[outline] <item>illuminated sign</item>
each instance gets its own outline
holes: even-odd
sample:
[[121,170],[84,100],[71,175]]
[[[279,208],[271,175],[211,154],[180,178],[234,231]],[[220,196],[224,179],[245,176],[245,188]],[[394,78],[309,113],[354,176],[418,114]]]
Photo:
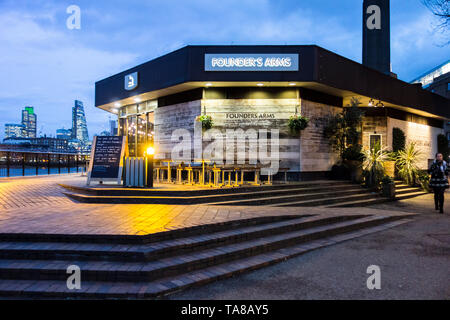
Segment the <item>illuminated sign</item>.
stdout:
[[136,72],[133,73],[125,76],[125,80],[124,84],[125,90],[129,90],[128,91],[132,90],[136,88],[138,84],[138,73]]
[[299,54],[205,54],[205,71],[299,71]]

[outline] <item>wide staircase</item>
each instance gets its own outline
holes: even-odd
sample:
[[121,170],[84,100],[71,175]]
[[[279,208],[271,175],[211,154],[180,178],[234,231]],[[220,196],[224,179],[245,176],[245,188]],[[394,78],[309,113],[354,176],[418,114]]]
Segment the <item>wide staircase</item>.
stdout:
[[412,198],[423,195],[427,194],[428,193],[421,188],[419,187],[412,187],[404,183],[403,181],[397,180],[396,182],[395,180],[396,196],[396,200],[402,200]]
[[[215,281],[273,264],[316,249],[396,226],[409,221],[409,216],[390,214],[384,215],[331,215],[266,217],[208,225],[176,230],[144,236],[92,235],[0,234],[0,295],[9,297],[50,298],[129,298],[156,298],[182,289]],[[81,289],[69,289],[67,285],[67,267],[77,265],[81,271]]]
[[89,188],[78,186],[60,185],[67,190],[66,195],[72,199],[80,202],[89,203],[164,204],[176,204],[180,205],[193,204],[255,206],[297,206],[301,207],[314,206],[339,207],[365,206],[385,202],[390,200],[382,197],[377,193],[347,181],[309,181],[305,182],[259,186],[243,186],[236,188],[219,188],[188,189],[179,189],[175,190],[165,189],[109,188],[102,187],[98,188]]

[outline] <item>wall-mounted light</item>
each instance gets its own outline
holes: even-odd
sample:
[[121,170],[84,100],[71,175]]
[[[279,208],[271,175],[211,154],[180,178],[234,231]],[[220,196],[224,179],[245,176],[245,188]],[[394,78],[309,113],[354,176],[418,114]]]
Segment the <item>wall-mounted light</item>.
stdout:
[[214,84],[210,83],[206,83],[205,86],[208,87],[212,86]]
[[295,83],[289,83],[289,86],[295,86],[297,84]]
[[265,85],[263,83],[259,83],[258,82],[257,86],[261,87]]
[[118,108],[122,105],[121,104],[117,102],[113,104],[115,105],[114,106],[117,108]]
[[378,101],[377,105],[376,103],[376,107],[384,107],[384,105],[381,101]]
[[141,102],[141,99],[139,97],[135,97],[137,98],[134,98],[134,101],[137,103]]
[[371,98],[368,104],[369,107],[373,107],[374,105],[374,100],[372,99]]

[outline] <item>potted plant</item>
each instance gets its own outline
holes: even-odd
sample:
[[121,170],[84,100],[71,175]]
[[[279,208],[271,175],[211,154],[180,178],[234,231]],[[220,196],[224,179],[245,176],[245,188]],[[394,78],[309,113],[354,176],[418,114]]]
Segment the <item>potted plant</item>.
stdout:
[[289,118],[288,122],[288,126],[292,134],[297,135],[303,130],[307,128],[309,123],[309,119],[300,115],[294,115]]
[[403,150],[399,150],[397,154],[396,161],[396,166],[398,170],[398,173],[402,179],[405,183],[412,186],[416,184],[416,179],[419,172],[418,163],[421,152],[417,150],[414,142],[412,142]]
[[369,187],[378,189],[381,181],[385,174],[384,162],[388,159],[388,155],[378,142],[372,149],[365,150],[365,155],[363,163],[363,169],[366,171],[365,180],[366,185]]
[[323,133],[324,137],[328,140],[333,149],[339,153],[341,160],[343,160],[343,153],[348,147],[359,143],[361,135],[360,131],[362,119],[364,114],[359,107],[360,103],[357,98],[352,98],[351,104],[344,108],[341,113],[329,117],[326,125],[324,128]]
[[418,181],[420,185],[423,190],[429,193],[433,192],[432,191],[431,187],[429,185],[430,178],[428,173],[424,172],[425,171],[420,171],[418,175]]
[[211,116],[207,115],[201,115],[196,118],[197,123],[198,122],[201,122],[202,126],[202,130],[205,131],[211,129],[213,125],[213,121]]
[[396,173],[395,160],[397,156],[397,153],[393,152],[387,152],[388,156],[386,160],[384,162],[385,174],[393,179],[395,179]]
[[395,183],[392,177],[386,175],[386,176],[383,177],[381,181],[382,191],[382,195],[390,199],[395,199]]
[[362,146],[358,144],[352,145],[346,148],[343,153],[342,157],[344,162],[349,169],[350,173],[350,177],[352,181],[360,183],[362,180],[363,173],[362,166],[362,162],[364,158],[364,154],[362,152]]

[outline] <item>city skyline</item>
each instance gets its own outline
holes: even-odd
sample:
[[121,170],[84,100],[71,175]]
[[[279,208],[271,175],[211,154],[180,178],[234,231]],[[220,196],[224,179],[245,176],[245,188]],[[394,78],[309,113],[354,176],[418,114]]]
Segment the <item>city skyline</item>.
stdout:
[[[30,2],[5,0],[0,5],[0,42],[9,50],[3,50],[0,68],[8,71],[9,76],[0,79],[0,127],[15,121],[16,111],[27,105],[34,105],[40,116],[39,128],[44,127],[43,134],[54,135],[62,122],[69,123],[64,111],[74,99],[83,100],[90,131],[97,134],[108,129],[108,115],[95,108],[94,103],[95,82],[123,70],[189,44],[315,44],[361,63],[361,20],[362,0],[341,1],[337,7],[334,1],[319,2],[230,0],[215,4],[199,1],[170,3],[130,1],[126,3],[77,1],[81,11],[81,29],[68,30],[65,23],[69,15],[65,12],[69,4],[42,0]],[[392,71],[405,81],[410,81],[448,59],[447,50],[441,46],[441,35],[433,30],[436,21],[431,12],[418,0],[408,2],[408,13],[401,1],[391,1]],[[0,138],[4,138],[4,133],[1,129]]]

